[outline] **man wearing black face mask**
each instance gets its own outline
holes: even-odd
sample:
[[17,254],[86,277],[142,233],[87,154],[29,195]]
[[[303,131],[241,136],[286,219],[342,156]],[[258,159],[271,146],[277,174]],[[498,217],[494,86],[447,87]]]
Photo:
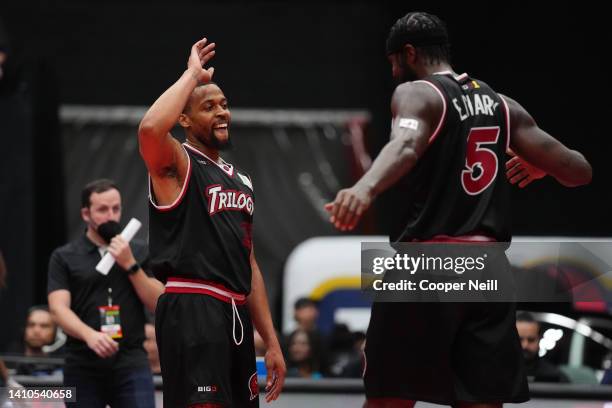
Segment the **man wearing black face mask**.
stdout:
[[[145,308],[154,311],[157,299],[163,291],[163,284],[148,275],[141,266],[147,258],[147,246],[136,241],[128,243],[120,236],[121,198],[118,189],[111,180],[95,180],[86,185],[81,195],[81,216],[87,226],[85,233],[77,239],[54,251],[50,260],[48,280],[48,297],[49,307],[55,321],[69,336],[66,348],[66,364],[64,372],[64,385],[77,388],[77,402],[66,405],[77,407],[154,407],[154,390],[146,353],[142,346],[144,340]],[[102,275],[94,268],[106,251],[111,253],[117,262],[107,275]]]

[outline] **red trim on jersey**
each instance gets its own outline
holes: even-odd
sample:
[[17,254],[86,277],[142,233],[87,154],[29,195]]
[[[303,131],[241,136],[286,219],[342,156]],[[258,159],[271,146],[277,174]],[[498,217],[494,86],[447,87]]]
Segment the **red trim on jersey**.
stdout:
[[578,310],[588,312],[592,312],[605,313],[607,309],[605,301],[577,301],[573,303],[577,311]]
[[421,82],[430,85],[438,94],[441,97],[443,105],[443,111],[442,116],[435,130],[428,140],[428,144],[431,144],[438,135],[444,123],[446,118],[447,108],[446,99],[441,91],[436,85],[429,81],[425,80],[419,80],[412,83],[417,83]]
[[195,153],[196,153],[202,156],[212,163],[214,164],[231,177],[233,177],[234,173],[234,166],[230,163],[224,162],[226,161],[222,159],[225,164],[223,165],[220,164],[213,160],[204,153],[192,146],[186,143],[183,143],[184,146],[188,148]]
[[168,277],[165,290],[166,293],[191,293],[208,295],[227,303],[231,303],[233,299],[236,304],[239,305],[245,304],[247,299],[247,295],[238,293],[231,290],[219,283],[198,279],[174,277]]
[[507,152],[510,147],[510,129],[511,131],[510,115],[509,108],[503,96],[500,96],[501,101],[502,100],[505,112],[506,124],[506,130],[507,134],[506,141],[506,150]]
[[149,179],[149,200],[155,209],[162,212],[166,212],[172,210],[178,206],[182,200],[186,193],[188,186],[191,174],[191,159],[187,151],[183,148],[188,159],[188,165],[186,177],[178,197],[176,198],[174,202],[169,205],[160,205],[156,204],[153,195],[153,191],[152,182],[150,174],[148,175]]

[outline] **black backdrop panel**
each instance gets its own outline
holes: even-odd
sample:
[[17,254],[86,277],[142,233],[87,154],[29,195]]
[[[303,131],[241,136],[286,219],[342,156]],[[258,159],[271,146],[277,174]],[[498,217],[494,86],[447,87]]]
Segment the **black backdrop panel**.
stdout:
[[612,205],[612,198],[608,191],[608,157],[610,149],[606,117],[611,86],[604,60],[610,37],[604,3],[595,1],[525,2],[360,1],[298,2],[229,0],[221,3],[186,1],[64,1],[59,4],[29,0],[8,0],[0,4],[0,11],[15,48],[26,54],[42,55],[55,61],[59,76],[62,102],[75,104],[148,105],[184,71],[189,46],[204,33],[219,44],[214,62],[216,79],[223,86],[232,106],[262,108],[358,108],[372,112],[371,150],[374,156],[388,138],[389,100],[393,87],[383,45],[390,25],[407,11],[424,10],[438,14],[447,21],[451,36],[453,60],[456,70],[472,74],[523,104],[547,131],[569,145],[584,152],[595,168],[593,185],[569,191],[548,180],[514,194],[514,230],[515,234],[609,235],[612,227],[604,215]]
[[33,303],[34,281],[34,234],[33,203],[34,177],[31,151],[32,143],[29,110],[26,96],[22,94],[0,95],[0,137],[2,156],[0,160],[0,249],[4,256],[8,272],[7,289],[0,289],[0,323],[3,327],[0,331],[0,351],[17,331],[22,319],[16,318],[25,316],[25,310]]
[[46,303],[46,280],[49,251],[64,241],[65,220],[63,214],[64,203],[62,145],[59,135],[57,96],[57,81],[53,65],[40,58],[26,59],[9,55],[9,63],[5,67],[5,75],[0,82],[0,249],[6,258],[9,276],[8,287],[0,296],[0,323],[10,330],[0,330],[0,349],[16,331],[17,324],[22,326],[27,309],[34,304]]

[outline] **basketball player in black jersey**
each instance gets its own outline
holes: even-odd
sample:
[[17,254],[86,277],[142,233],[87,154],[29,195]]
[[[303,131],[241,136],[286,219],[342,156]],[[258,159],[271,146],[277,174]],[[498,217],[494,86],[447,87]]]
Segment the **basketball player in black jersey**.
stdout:
[[[219,86],[211,82],[214,68],[202,68],[214,55],[215,44],[203,39],[192,46],[187,69],[176,82],[158,98],[142,119],[139,129],[140,151],[150,175],[150,225],[149,238],[152,271],[166,286],[165,293],[160,297],[156,312],[156,332],[162,370],[164,406],[175,408],[190,407],[258,407],[258,390],[253,339],[253,324],[265,341],[267,348],[265,359],[268,375],[266,389],[268,402],[276,399],[283,387],[286,368],[272,322],[262,275],[255,258],[251,236],[254,202],[253,184],[247,174],[221,158],[218,151],[229,144],[229,126],[231,117],[227,101]],[[178,121],[187,134],[186,143],[180,144],[169,132]]]
[[[510,241],[509,220],[509,183],[518,183],[522,187],[547,173],[567,187],[585,185],[591,181],[591,166],[580,153],[569,149],[538,127],[527,111],[511,98],[497,94],[482,81],[454,72],[450,64],[447,31],[441,19],[427,13],[413,12],[398,20],[391,29],[387,42],[387,52],[394,78],[401,82],[393,94],[391,105],[393,119],[390,139],[365,175],[352,187],[340,191],[333,202],[326,205],[332,223],[340,230],[352,230],[377,195],[393,186],[402,192],[402,200],[397,212],[397,227],[390,237],[392,242],[453,242]],[[367,407],[411,407],[419,400],[461,407],[499,407],[505,402],[522,402],[528,400],[528,391],[514,319],[514,303],[392,303],[374,302],[367,334],[365,380]],[[503,166],[510,148],[517,155],[508,162],[507,181]]]

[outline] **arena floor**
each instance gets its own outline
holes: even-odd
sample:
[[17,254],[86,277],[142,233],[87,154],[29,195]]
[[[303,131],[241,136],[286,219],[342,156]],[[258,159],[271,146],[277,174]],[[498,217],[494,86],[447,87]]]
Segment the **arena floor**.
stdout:
[[[262,396],[260,398],[260,407],[281,408],[310,408],[314,407],[329,408],[348,408],[352,407],[361,408],[364,400],[364,396],[357,394],[327,394],[305,393],[285,393],[275,402],[268,404]],[[612,408],[612,396],[608,402],[602,401],[559,400],[551,399],[535,399],[523,404],[507,404],[503,407],[539,408]],[[425,403],[418,403],[415,408],[434,408],[441,407],[441,405]],[[156,396],[157,398],[157,407],[162,408],[161,394],[159,391]]]
[[[260,407],[283,408],[310,408],[314,407],[337,408],[341,408],[354,407],[361,408],[364,400],[363,396],[351,394],[347,395],[297,394],[285,394],[277,401],[272,404],[267,404],[261,397],[260,402]],[[540,400],[536,399],[524,404],[507,404],[503,407],[540,408],[612,408],[612,402],[595,402],[591,401],[587,402],[575,401],[553,400]],[[415,408],[434,408],[441,407],[441,405],[426,403],[418,403]]]

